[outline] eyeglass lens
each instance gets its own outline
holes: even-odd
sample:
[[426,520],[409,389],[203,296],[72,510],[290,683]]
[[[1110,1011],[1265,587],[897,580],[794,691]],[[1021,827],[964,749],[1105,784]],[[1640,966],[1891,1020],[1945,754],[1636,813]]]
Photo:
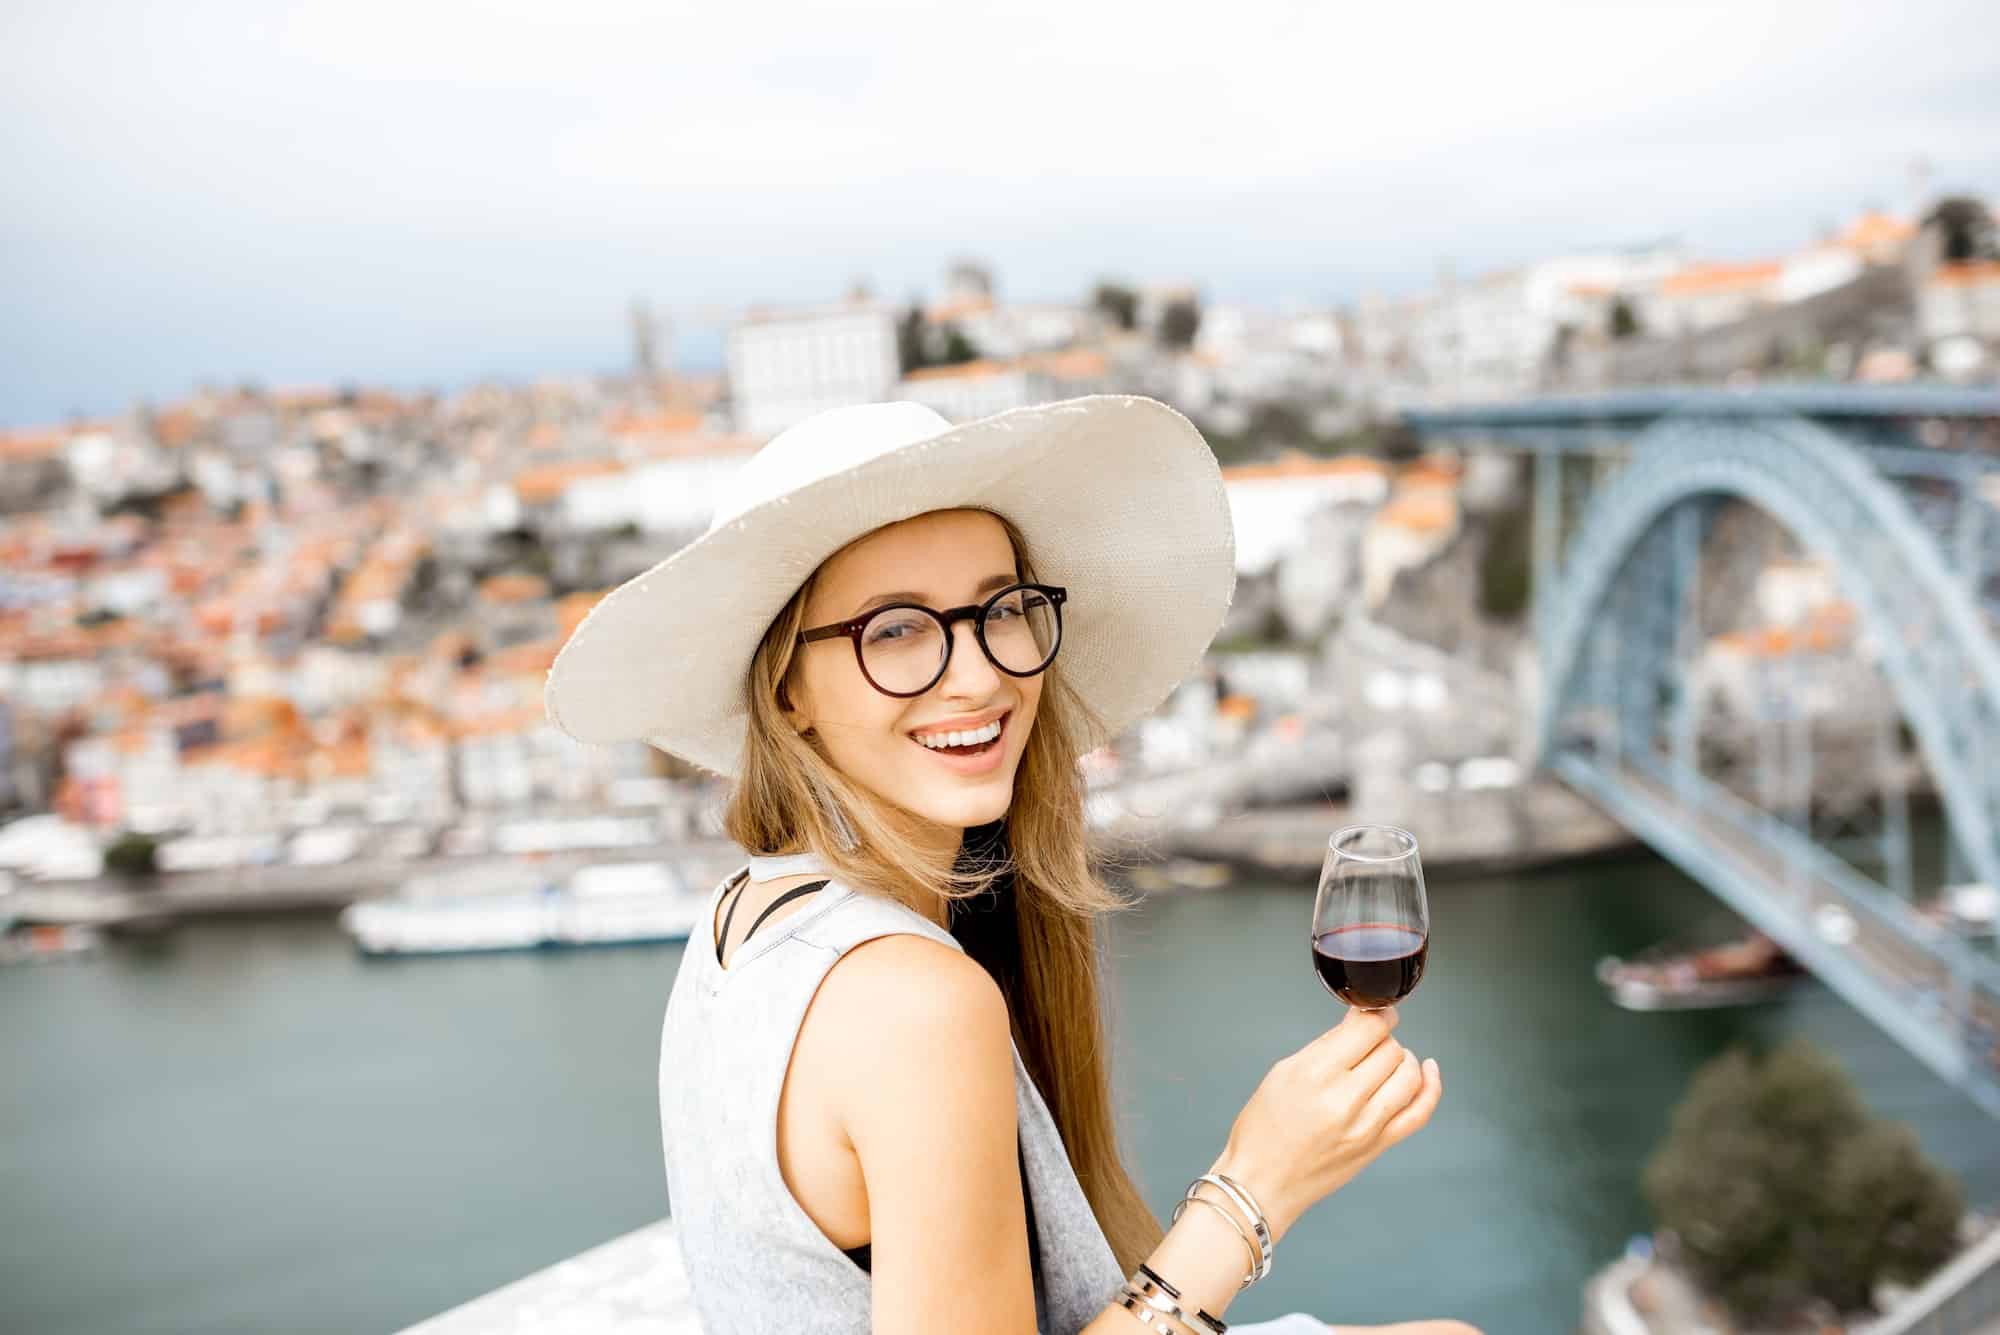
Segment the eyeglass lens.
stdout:
[[[948,650],[947,630],[938,617],[927,611],[908,607],[888,607],[874,615],[863,628],[860,639],[862,664],[869,678],[885,691],[904,693],[924,691],[942,674]],[[1012,589],[984,608],[980,636],[989,659],[1003,670],[1016,675],[1030,675],[1046,666],[1058,646],[1059,624],[1055,607],[1047,596],[1029,588]]]

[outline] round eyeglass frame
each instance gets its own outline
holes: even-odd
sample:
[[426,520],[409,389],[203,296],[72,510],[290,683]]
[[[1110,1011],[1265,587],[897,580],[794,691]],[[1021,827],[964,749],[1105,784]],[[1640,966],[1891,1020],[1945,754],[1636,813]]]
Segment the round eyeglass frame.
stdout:
[[[799,645],[843,636],[851,640],[857,666],[870,686],[882,694],[896,698],[914,698],[932,689],[947,671],[957,642],[952,628],[959,620],[970,620],[982,654],[997,670],[1019,679],[1034,676],[1046,670],[1057,655],[1063,640],[1062,608],[1067,598],[1066,587],[1024,582],[1019,582],[1000,589],[982,602],[941,610],[914,603],[893,603],[873,608],[854,618],[801,631],[797,638]],[[862,633],[869,621],[894,609],[922,612],[941,624],[945,648],[935,674],[919,688],[906,691],[889,690],[868,672],[863,651]],[[1047,655],[1037,667],[1018,672],[999,662],[986,643],[985,614],[1002,599],[1024,590],[1035,591],[1047,597],[1055,615],[1055,634]]]

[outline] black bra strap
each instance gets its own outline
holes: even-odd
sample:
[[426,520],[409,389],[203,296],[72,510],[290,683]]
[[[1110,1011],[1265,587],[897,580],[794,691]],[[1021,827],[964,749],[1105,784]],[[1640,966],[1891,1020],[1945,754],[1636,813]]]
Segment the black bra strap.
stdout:
[[[822,888],[829,883],[825,879],[794,888],[782,894],[765,908],[745,934],[745,942],[754,935],[771,913],[786,904]],[[735,911],[746,891],[750,879],[746,876],[741,887],[731,901],[723,922],[722,933],[717,943],[717,954],[718,964],[722,964],[724,944],[727,940]]]
[[722,963],[724,951],[724,944],[727,940],[735,911],[749,882],[747,870],[736,886],[736,894],[732,897],[722,925],[722,930],[716,941],[716,953],[718,965]]
[[783,893],[763,910],[746,934],[745,940],[754,935],[768,917],[779,908],[786,904],[822,888],[829,883],[825,879],[800,886]]

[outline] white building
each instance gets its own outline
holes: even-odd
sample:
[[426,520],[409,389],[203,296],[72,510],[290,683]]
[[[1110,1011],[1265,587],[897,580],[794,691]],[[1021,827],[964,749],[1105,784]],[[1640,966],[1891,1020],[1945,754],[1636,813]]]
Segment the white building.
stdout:
[[691,535],[706,529],[729,485],[749,456],[740,440],[725,438],[717,440],[712,450],[644,463],[624,471],[580,478],[565,489],[557,510],[565,525],[576,531],[604,531],[629,523],[650,534]]
[[1961,337],[2000,343],[2000,261],[1954,263],[1940,266],[1927,275],[1918,291],[1918,324],[1926,343]]
[[1058,304],[1018,304],[998,305],[988,301],[959,301],[936,308],[930,313],[932,321],[954,324],[984,357],[1004,361],[1069,348],[1096,333],[1094,315],[1077,307]]
[[1236,539],[1236,565],[1239,576],[1252,577],[1268,572],[1304,541],[1308,520],[1321,511],[1338,505],[1380,506],[1389,494],[1393,470],[1385,463],[1369,456],[1347,455],[1323,461],[1293,455],[1276,463],[1235,466],[1222,471]]
[[1671,337],[1691,334],[1740,321],[1754,313],[1781,302],[1785,265],[1777,260],[1742,263],[1715,262],[1690,265],[1660,282],[1644,299],[1639,310],[1642,329],[1648,335]]
[[1462,282],[1447,276],[1437,291],[1399,302],[1364,301],[1357,314],[1354,353],[1372,379],[1392,393],[1405,384],[1419,397],[1462,400],[1513,396],[1537,389],[1565,328],[1577,334],[1607,333],[1612,303],[1622,295],[1653,287],[1683,263],[1679,251],[1669,245],[1637,249],[1565,255]]
[[727,339],[728,382],[737,430],[755,437],[768,437],[813,414],[829,408],[880,401],[890,396],[900,371],[894,315],[890,309],[864,302],[812,310],[755,316],[732,326]]

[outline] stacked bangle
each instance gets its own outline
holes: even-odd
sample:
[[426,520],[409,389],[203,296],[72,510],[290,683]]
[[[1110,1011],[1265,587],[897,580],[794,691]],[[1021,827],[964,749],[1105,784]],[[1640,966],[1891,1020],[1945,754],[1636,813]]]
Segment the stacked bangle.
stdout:
[[1265,1214],[1246,1188],[1232,1178],[1218,1172],[1211,1172],[1203,1175],[1190,1184],[1188,1195],[1192,1196],[1200,1183],[1207,1182],[1220,1189],[1251,1223],[1257,1240],[1258,1258],[1251,1283],[1268,1275],[1271,1269],[1274,1243]]
[[1133,1314],[1137,1320],[1155,1335],[1183,1335],[1169,1320],[1154,1316],[1149,1305],[1128,1283],[1122,1284],[1114,1302]]
[[1250,1270],[1239,1286],[1246,1289],[1260,1277],[1260,1251],[1231,1211],[1215,1201],[1193,1194],[1192,1185],[1189,1192],[1174,1208],[1171,1222],[1177,1222],[1189,1203],[1201,1204],[1219,1213],[1244,1243],[1250,1258]]
[[[1271,1272],[1273,1237],[1264,1212],[1246,1188],[1226,1175],[1212,1171],[1192,1181],[1171,1215],[1176,1224],[1190,1203],[1200,1204],[1219,1213],[1244,1244],[1249,1258],[1249,1271],[1239,1287],[1246,1288]],[[1132,1278],[1122,1283],[1113,1301],[1128,1311],[1155,1335],[1178,1335],[1191,1330],[1197,1335],[1224,1335],[1228,1328],[1220,1319],[1199,1308],[1191,1315],[1182,1310],[1183,1293],[1146,1264],[1140,1264]],[[1228,1205],[1198,1193],[1203,1182],[1216,1187]],[[1238,1211],[1249,1224],[1248,1230],[1238,1218]]]
[[[1146,1263],[1139,1263],[1138,1274],[1176,1301],[1182,1300],[1181,1292],[1162,1277]],[[1194,1324],[1201,1326],[1210,1335],[1225,1335],[1228,1326],[1221,1319],[1210,1314],[1204,1309],[1196,1308]]]
[[1181,1335],[1182,1329],[1192,1329],[1199,1335],[1224,1335],[1227,1329],[1225,1324],[1200,1309],[1191,1317],[1178,1306],[1179,1293],[1157,1278],[1151,1270],[1142,1265],[1139,1275],[1121,1285],[1115,1300],[1157,1335]]

